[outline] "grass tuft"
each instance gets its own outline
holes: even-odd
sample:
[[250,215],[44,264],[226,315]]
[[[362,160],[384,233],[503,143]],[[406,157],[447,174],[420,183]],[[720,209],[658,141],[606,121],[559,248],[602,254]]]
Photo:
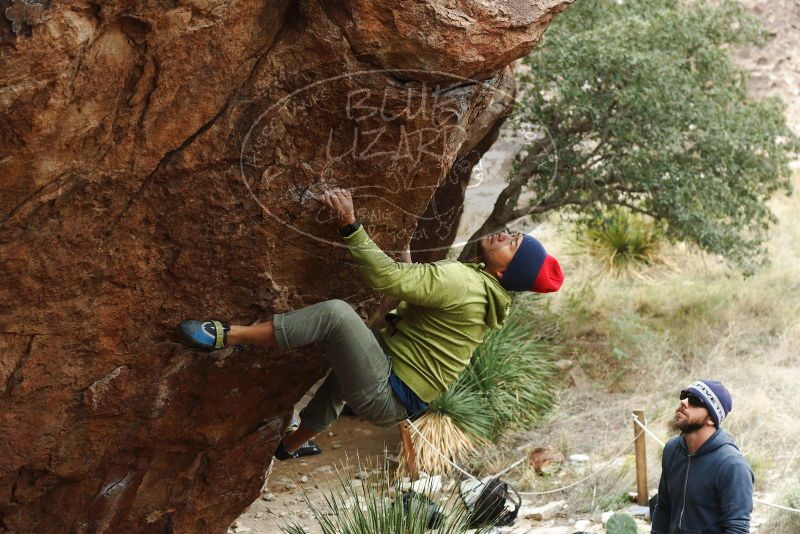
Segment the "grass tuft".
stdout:
[[580,230],[575,243],[598,262],[601,273],[618,277],[628,275],[639,278],[645,278],[641,270],[645,267],[668,264],[666,258],[661,254],[664,232],[653,220],[621,209],[617,209],[609,212],[604,218],[579,226]]
[[[459,465],[466,463],[477,451],[474,438],[460,428],[450,416],[436,412],[427,412],[414,423],[422,435],[447,458]],[[450,474],[455,470],[445,459],[428,445],[417,433],[412,431],[412,442],[416,455],[417,465],[420,470],[430,473]],[[400,462],[399,474],[405,474],[405,462]]]

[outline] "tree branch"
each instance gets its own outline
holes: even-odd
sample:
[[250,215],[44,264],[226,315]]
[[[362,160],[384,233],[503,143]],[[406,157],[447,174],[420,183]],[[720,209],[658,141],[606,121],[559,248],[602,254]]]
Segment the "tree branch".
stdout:
[[618,205],[629,209],[634,212],[649,216],[655,219],[659,219],[660,218],[658,214],[644,209],[632,204],[622,201],[616,201],[611,203],[614,205]]

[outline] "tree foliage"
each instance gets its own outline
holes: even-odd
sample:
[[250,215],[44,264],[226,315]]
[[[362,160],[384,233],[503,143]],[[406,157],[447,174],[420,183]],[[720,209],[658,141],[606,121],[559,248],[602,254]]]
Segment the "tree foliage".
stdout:
[[[505,189],[499,197],[492,214],[474,237],[493,231],[518,218],[557,210],[570,211],[589,220],[614,205],[651,216],[665,225],[669,238],[693,243],[710,252],[722,255],[745,270],[757,265],[766,233],[774,218],[765,202],[779,190],[789,191],[788,163],[800,145],[786,125],[783,106],[777,99],[758,101],[746,93],[745,76],[728,58],[732,47],[756,44],[766,37],[760,26],[734,1],[708,5],[701,2],[580,0],[552,23],[537,50],[522,62],[517,106],[513,120],[518,128],[527,130],[530,141],[518,156]],[[465,250],[461,258],[469,257],[473,250]]]

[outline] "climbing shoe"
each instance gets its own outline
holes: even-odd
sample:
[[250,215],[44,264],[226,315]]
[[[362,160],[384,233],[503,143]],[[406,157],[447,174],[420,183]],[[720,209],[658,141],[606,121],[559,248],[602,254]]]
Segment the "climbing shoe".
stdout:
[[180,323],[178,329],[185,343],[190,346],[195,348],[207,350],[214,350],[224,348],[227,342],[227,333],[230,329],[230,325],[219,321],[206,321],[188,320]]
[[309,440],[302,444],[298,449],[293,452],[287,451],[284,445],[284,439],[299,427],[299,419],[295,416],[293,416],[277,448],[274,453],[274,457],[280,461],[319,454],[322,452],[314,440]]
[[274,454],[275,459],[282,460],[292,459],[319,454],[322,452],[314,440],[309,440],[301,445],[298,449],[293,452],[288,452],[284,446],[283,440],[281,440]]

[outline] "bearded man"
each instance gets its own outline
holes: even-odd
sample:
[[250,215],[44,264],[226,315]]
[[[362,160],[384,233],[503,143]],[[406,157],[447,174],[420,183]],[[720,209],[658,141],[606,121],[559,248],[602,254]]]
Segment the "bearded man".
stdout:
[[703,379],[695,382],[680,392],[680,402],[670,426],[681,433],[667,442],[662,455],[662,473],[652,521],[652,534],[745,534],[750,532],[750,515],[752,511],[754,475],[748,463],[728,433],[719,427],[732,408],[732,397],[724,385],[717,381]]

